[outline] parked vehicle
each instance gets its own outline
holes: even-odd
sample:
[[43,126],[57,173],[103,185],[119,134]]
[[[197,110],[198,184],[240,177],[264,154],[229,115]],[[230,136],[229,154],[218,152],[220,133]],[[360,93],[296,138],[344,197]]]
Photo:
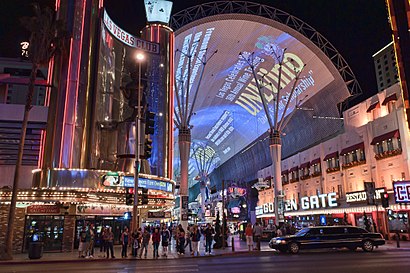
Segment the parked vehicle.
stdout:
[[298,253],[300,249],[334,248],[347,248],[353,251],[359,247],[363,249],[364,251],[369,252],[373,251],[374,246],[378,246],[386,243],[382,235],[378,233],[371,233],[361,228],[350,226],[321,226],[319,227],[314,227],[304,228],[294,235],[282,237],[273,238],[269,243],[270,248],[278,250],[281,252],[286,252],[288,251],[293,254]]

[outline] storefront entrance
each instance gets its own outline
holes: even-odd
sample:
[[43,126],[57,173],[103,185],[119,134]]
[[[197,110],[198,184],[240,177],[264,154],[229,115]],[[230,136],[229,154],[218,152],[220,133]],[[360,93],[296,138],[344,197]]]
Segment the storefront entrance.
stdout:
[[114,234],[114,244],[120,244],[121,234],[125,227],[130,228],[130,224],[131,224],[129,219],[125,220],[123,216],[77,216],[76,220],[75,239],[74,248],[77,249],[79,244],[79,235],[83,229],[93,223],[95,230],[95,247],[100,246],[101,242],[101,234],[103,227],[111,227]]
[[25,253],[28,249],[29,243],[32,236],[35,235],[39,236],[39,239],[43,241],[44,245],[44,251],[62,251],[62,242],[64,226],[64,216],[38,215],[30,215],[26,216],[25,231],[25,238],[23,246],[23,250]]

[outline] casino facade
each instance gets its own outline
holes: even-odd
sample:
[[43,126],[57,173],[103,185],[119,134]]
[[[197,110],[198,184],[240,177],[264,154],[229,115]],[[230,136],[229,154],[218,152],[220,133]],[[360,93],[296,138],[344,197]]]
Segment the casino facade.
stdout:
[[[174,98],[172,93],[174,76],[199,89],[192,121],[192,142],[194,147],[201,146],[213,160],[208,174],[209,186],[221,191],[223,183],[240,202],[228,204],[228,214],[247,214],[239,205],[246,209],[252,222],[257,219],[266,226],[273,223],[273,191],[271,187],[271,161],[268,146],[268,125],[262,109],[262,102],[256,91],[255,80],[240,55],[253,56],[265,84],[264,95],[270,106],[274,103],[275,85],[288,97],[296,76],[294,69],[304,67],[286,115],[294,114],[283,132],[282,155],[282,178],[286,202],[286,220],[297,225],[337,224],[344,221],[354,225],[364,225],[364,215],[376,224],[376,229],[384,233],[398,231],[408,238],[409,194],[410,161],[410,140],[399,86],[395,85],[354,107],[341,109],[345,100],[360,93],[360,87],[346,62],[329,41],[307,24],[289,14],[268,6],[245,2],[220,1],[197,6],[174,14],[169,25],[167,19],[150,18],[153,9],[148,8],[148,24],[142,31],[141,37],[130,34],[111,20],[102,0],[58,0],[55,5],[58,16],[68,22],[70,32],[69,51],[50,61],[45,103],[35,107],[29,125],[33,148],[24,156],[21,188],[19,192],[14,246],[16,252],[26,251],[28,238],[35,232],[41,233],[45,241],[45,251],[72,251],[77,247],[79,234],[86,225],[94,224],[98,234],[103,226],[112,226],[117,239],[125,226],[130,226],[129,213],[133,208],[126,205],[126,192],[134,183],[135,139],[136,91],[144,91],[148,111],[156,112],[154,133],[149,136],[152,141],[152,156],[142,160],[139,193],[147,192],[148,204],[141,205],[140,220],[147,224],[179,220],[172,217],[178,177],[178,161],[173,132]],[[195,56],[205,56],[204,51],[217,52],[204,68],[204,77],[200,86],[200,60],[189,79],[184,70],[188,61],[179,52],[187,49]],[[6,174],[0,194],[0,214],[5,215],[8,210],[13,169],[12,160],[0,167]],[[243,188],[240,192],[245,196],[255,184],[266,185],[259,188],[257,201],[244,198],[233,185],[221,181],[232,181]],[[199,171],[193,154],[189,166],[189,180],[194,189]],[[379,198],[384,191],[390,194],[390,211],[380,207]],[[365,184],[375,189],[375,205],[369,205]],[[283,77],[278,76],[278,54],[284,56]],[[137,64],[134,55],[139,52],[145,55],[144,63]],[[3,216],[0,220],[2,228],[7,225]],[[342,110],[344,120],[338,119]]]

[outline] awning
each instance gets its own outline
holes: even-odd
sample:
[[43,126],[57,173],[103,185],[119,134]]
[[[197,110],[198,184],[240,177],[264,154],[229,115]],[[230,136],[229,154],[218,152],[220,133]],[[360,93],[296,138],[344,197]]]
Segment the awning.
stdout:
[[317,158],[313,160],[309,163],[312,165],[320,163],[320,158]]
[[370,112],[376,108],[379,108],[380,107],[380,103],[378,101],[370,105],[368,109],[367,108],[367,112]]
[[373,145],[377,145],[376,144],[381,142],[385,140],[387,140],[393,138],[399,138],[400,136],[398,128],[397,130],[392,131],[388,133],[378,136],[374,137],[371,143],[369,144]]
[[299,167],[297,166],[293,167],[289,170],[289,172],[298,171]]
[[330,159],[335,158],[339,156],[338,151],[331,153],[325,156],[323,160],[325,161]]
[[339,153],[342,155],[344,155],[350,152],[354,151],[358,149],[360,149],[364,150],[364,142],[360,143],[359,143],[349,147],[342,149],[343,150]]
[[397,96],[394,92],[394,94],[392,94],[388,96],[383,100],[382,105],[386,105],[388,102],[393,101],[397,101]]
[[283,170],[281,173],[281,175],[287,175],[289,172],[289,170]]
[[310,166],[310,162],[308,162],[310,161],[306,162],[300,165],[301,170],[303,168],[308,168]]

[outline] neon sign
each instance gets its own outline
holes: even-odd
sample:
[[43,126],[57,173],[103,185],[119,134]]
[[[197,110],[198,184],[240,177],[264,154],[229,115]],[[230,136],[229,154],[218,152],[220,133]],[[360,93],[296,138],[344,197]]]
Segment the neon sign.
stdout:
[[410,203],[410,181],[395,181],[397,182],[393,182],[394,194],[396,203]]
[[115,37],[125,44],[131,47],[135,48],[152,53],[159,54],[159,44],[147,41],[140,38],[134,36],[123,30],[114,23],[108,15],[108,14],[105,9],[104,11],[103,20],[104,24],[109,32]]

